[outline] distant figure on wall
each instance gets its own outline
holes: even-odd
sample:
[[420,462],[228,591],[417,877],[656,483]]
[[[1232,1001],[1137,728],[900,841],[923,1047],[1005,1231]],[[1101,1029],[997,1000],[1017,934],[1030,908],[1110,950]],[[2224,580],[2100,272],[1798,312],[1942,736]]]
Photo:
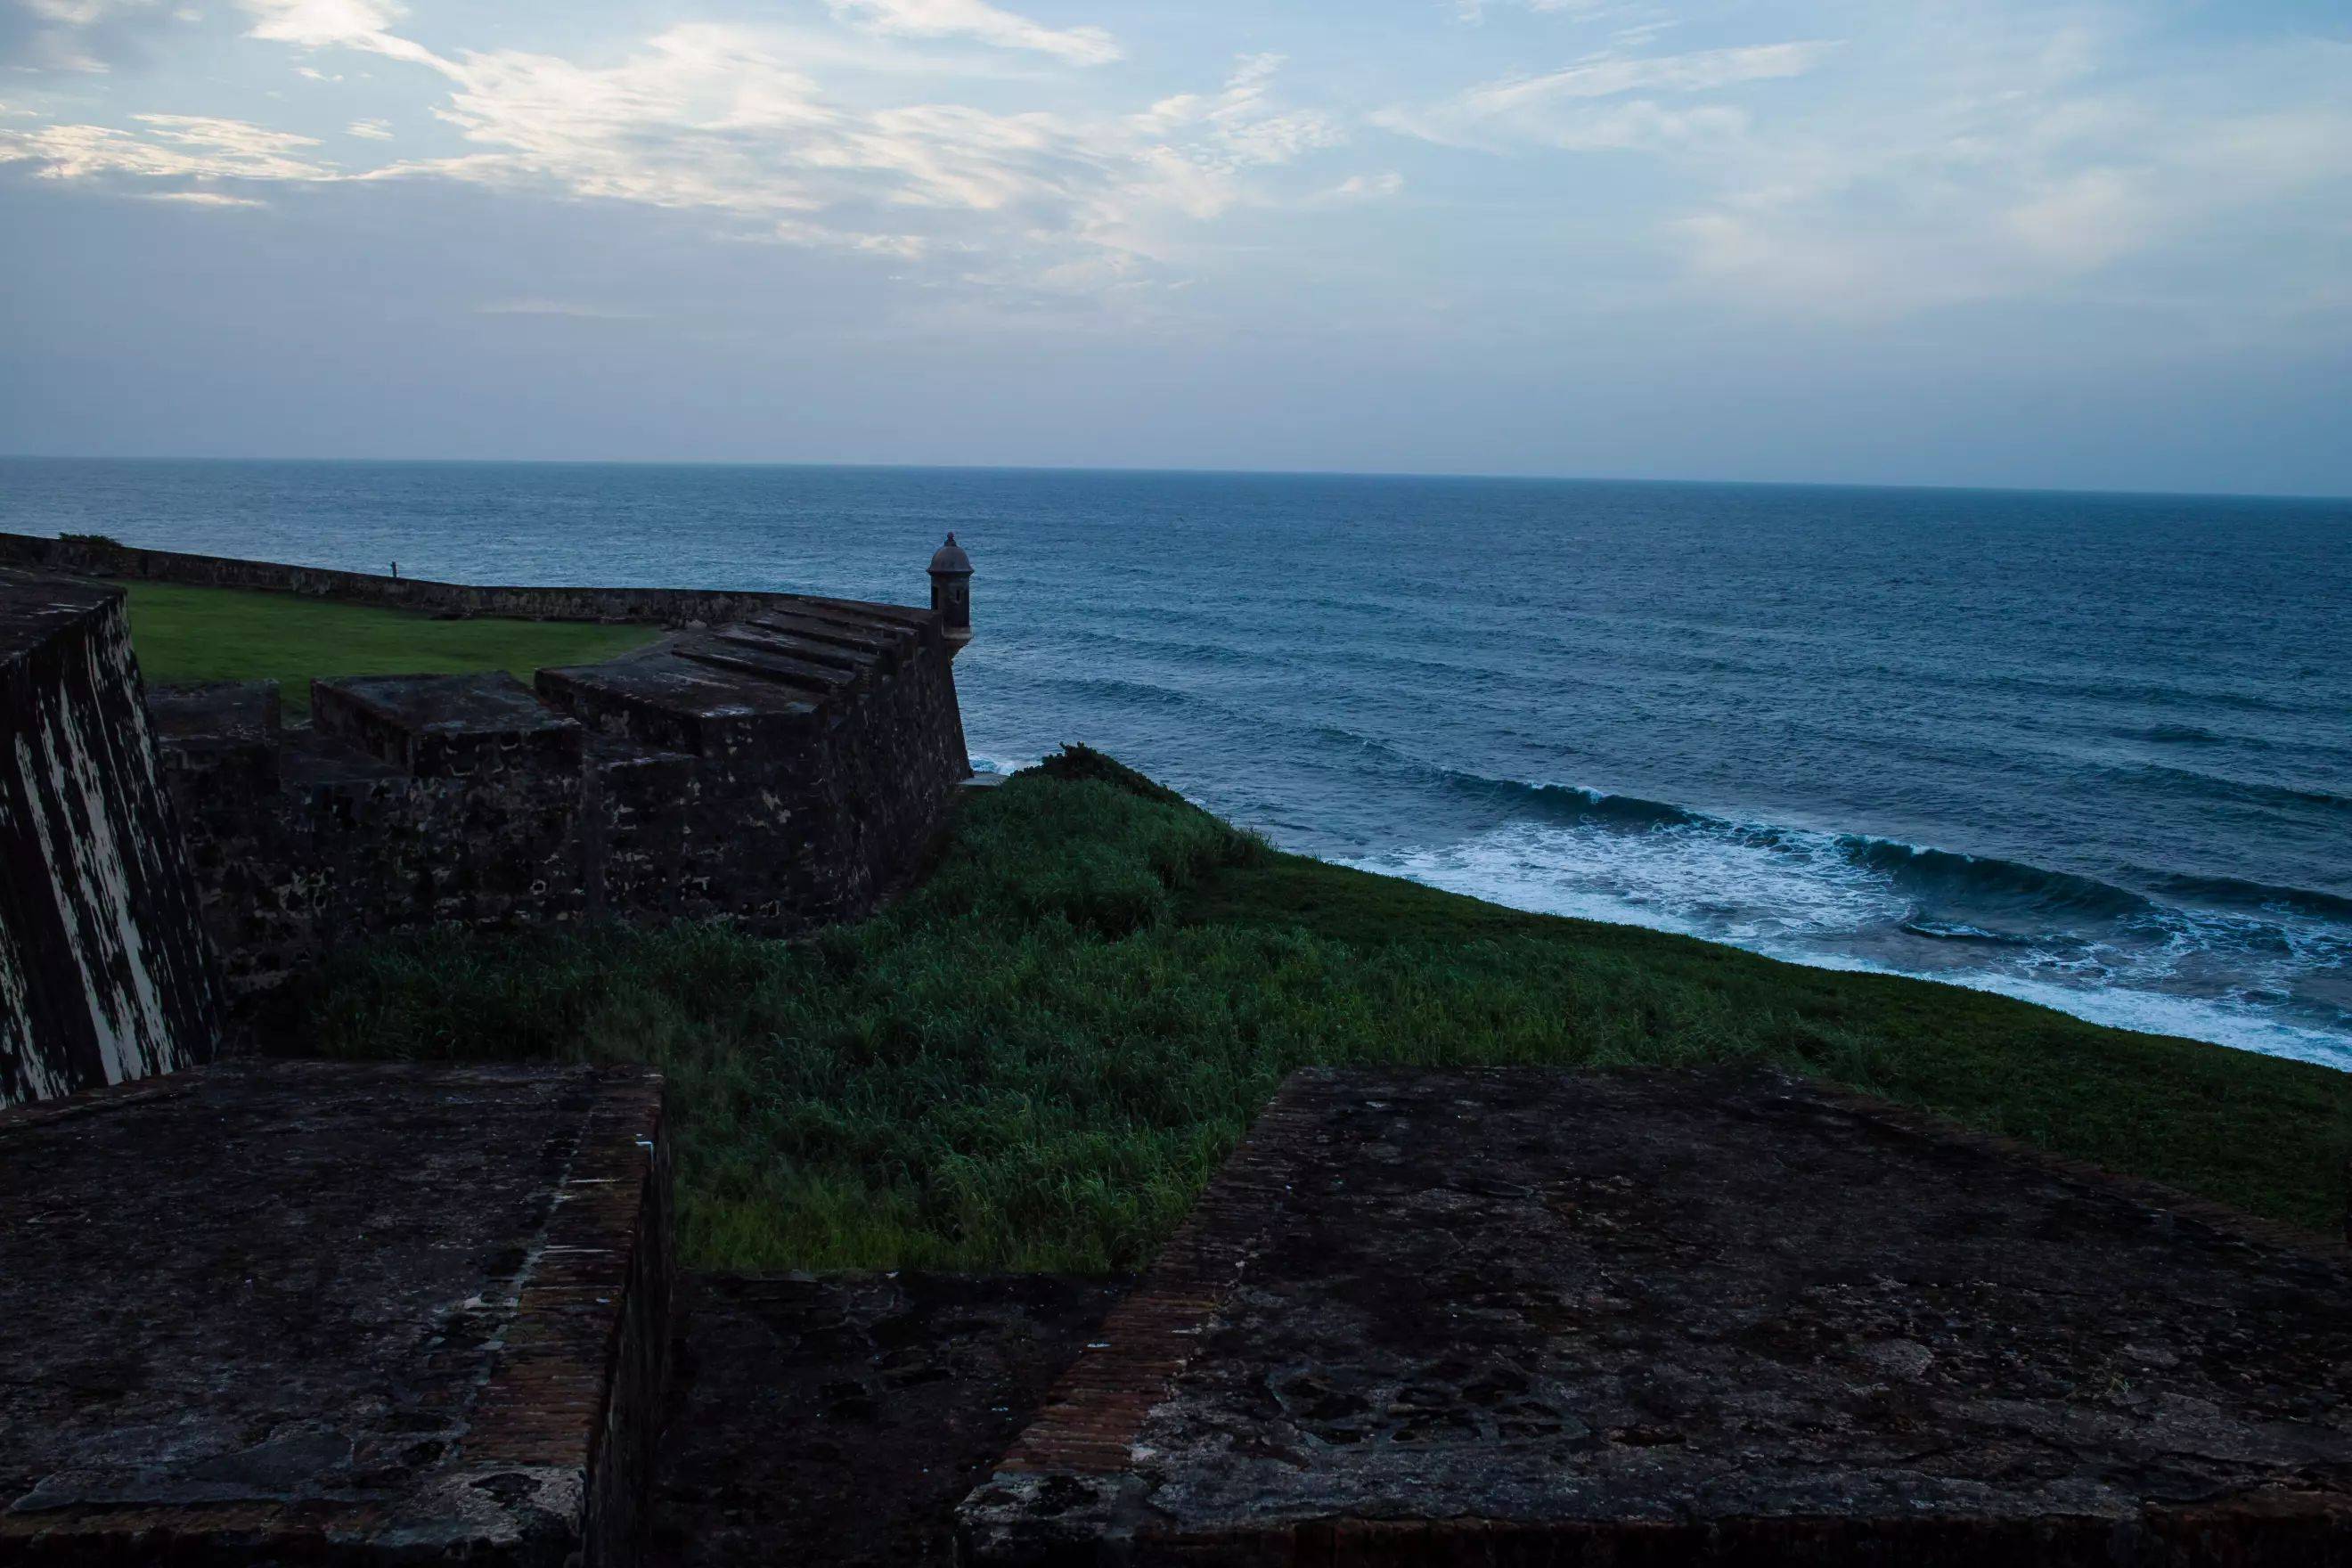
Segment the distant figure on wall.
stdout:
[[391,562],[391,575],[396,581],[400,574],[397,560]]

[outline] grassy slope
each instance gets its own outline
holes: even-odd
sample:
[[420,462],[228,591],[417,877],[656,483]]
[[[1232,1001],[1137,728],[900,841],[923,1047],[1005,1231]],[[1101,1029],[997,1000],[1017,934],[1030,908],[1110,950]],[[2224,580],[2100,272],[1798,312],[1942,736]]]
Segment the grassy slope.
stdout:
[[308,1039],[335,1053],[446,1058],[525,1056],[655,1060],[669,1074],[688,1258],[726,1268],[929,1266],[1092,1269],[1135,1267],[1174,1224],[1282,1075],[1305,1063],[1371,1060],[1590,1064],[1759,1060],[1828,1078],[2318,1229],[2336,1226],[2349,1077],[2307,1065],[2102,1027],[2000,997],[1912,981],[1808,970],[1663,933],[1526,914],[1269,850],[1192,807],[1138,793],[1091,754],[1057,778],[1031,773],[969,803],[933,878],[890,912],[795,947],[708,927],[472,939],[443,935],[351,958],[309,1000]]
[[278,679],[284,713],[291,720],[308,714],[311,676],[512,670],[526,680],[541,666],[594,662],[641,645],[656,634],[649,627],[492,619],[439,621],[415,614],[287,595],[146,583],[126,584],[134,645],[145,680],[156,684],[214,679]]

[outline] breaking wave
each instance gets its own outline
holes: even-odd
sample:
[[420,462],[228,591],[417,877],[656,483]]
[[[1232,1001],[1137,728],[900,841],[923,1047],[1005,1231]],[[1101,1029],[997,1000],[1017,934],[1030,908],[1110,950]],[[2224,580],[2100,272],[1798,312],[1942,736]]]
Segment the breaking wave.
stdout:
[[1433,770],[1454,798],[1483,808],[1486,826],[1441,847],[1360,856],[1352,863],[1525,909],[1676,931],[1811,963],[1923,975],[2044,1003],[2126,1027],[2153,1028],[2351,1067],[2352,1014],[2330,977],[2352,963],[2352,898],[2221,877],[2117,870],[2116,879],[1871,836],[1735,819],[1659,800],[1583,786],[1501,779],[1455,770]]

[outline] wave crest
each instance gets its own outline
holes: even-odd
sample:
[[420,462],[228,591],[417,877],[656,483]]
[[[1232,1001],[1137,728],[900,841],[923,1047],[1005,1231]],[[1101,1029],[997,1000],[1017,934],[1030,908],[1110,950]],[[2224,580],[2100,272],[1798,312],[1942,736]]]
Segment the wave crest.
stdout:
[[2330,922],[2352,922],[2352,896],[2227,878],[2151,871],[2131,873],[2137,888],[2084,874],[1864,834],[1829,835],[1805,829],[1727,819],[1663,801],[1580,785],[1519,781],[1444,769],[1440,774],[1454,794],[1506,809],[1513,816],[1633,832],[1678,830],[1719,836],[1746,847],[1814,851],[1828,846],[1849,865],[1884,879],[1915,903],[1916,934],[1956,940],[2007,940],[2007,934],[1979,922],[2011,925],[2033,920],[2121,921],[2158,913],[2159,901],[2272,912],[2284,910]]

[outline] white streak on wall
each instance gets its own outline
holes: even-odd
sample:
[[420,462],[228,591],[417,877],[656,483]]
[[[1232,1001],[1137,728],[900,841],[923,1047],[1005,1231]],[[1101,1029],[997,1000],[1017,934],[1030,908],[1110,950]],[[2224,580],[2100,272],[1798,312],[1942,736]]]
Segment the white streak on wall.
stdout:
[[[0,924],[0,1052],[21,1064],[29,1100],[45,1100],[68,1091],[72,1085],[50,1070],[50,1064],[33,1050],[29,1012],[30,986],[24,955],[9,929]],[[5,805],[0,805],[0,832],[5,832],[13,823]]]
[[[135,823],[142,783],[149,799],[157,784],[141,705],[132,700],[136,743],[119,748],[137,758],[134,780],[109,780],[104,740],[89,728],[97,719],[52,691],[38,707],[36,733],[16,737],[16,763],[26,780],[43,780],[61,810],[78,802],[88,835],[78,834],[72,819],[52,819],[38,786],[27,792],[37,837],[56,891],[66,910],[65,931],[95,1027],[106,1082],[117,1083],[169,1070],[184,1063],[174,1059],[169,1016],[136,912],[125,865],[138,847],[122,844],[117,829]],[[90,691],[134,690],[123,626],[102,623],[84,647]]]

